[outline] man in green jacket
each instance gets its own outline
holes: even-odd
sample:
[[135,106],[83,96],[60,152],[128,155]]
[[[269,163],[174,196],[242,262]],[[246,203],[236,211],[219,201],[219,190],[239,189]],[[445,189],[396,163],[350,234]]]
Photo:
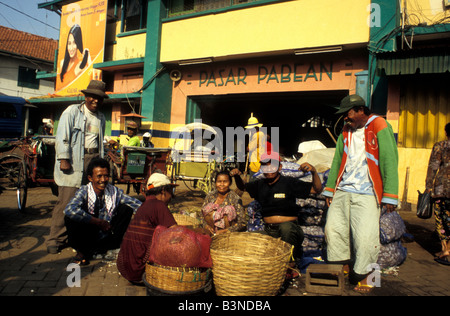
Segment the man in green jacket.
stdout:
[[137,135],[138,126],[136,122],[132,121],[129,121],[127,124],[127,136],[128,143],[127,141],[127,146],[135,146],[140,147],[140,140],[138,136]]
[[[382,118],[372,114],[361,97],[357,95],[350,95],[342,99],[338,113],[343,115],[346,122],[342,132],[337,141],[336,150],[325,189],[323,194],[327,197],[329,207],[325,232],[327,244],[327,254],[329,262],[344,264],[346,271],[350,270],[348,265],[351,259],[354,264],[352,268],[352,277],[357,285],[354,289],[359,292],[370,292],[374,286],[372,280],[368,279],[377,261],[380,248],[379,233],[379,221],[381,208],[385,207],[387,212],[395,211],[398,201],[398,154],[396,141],[390,124]],[[354,259],[351,256],[350,244],[354,249]]]

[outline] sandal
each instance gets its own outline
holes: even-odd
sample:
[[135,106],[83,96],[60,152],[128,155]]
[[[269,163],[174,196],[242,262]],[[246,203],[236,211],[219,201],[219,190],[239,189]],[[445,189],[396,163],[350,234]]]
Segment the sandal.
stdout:
[[343,269],[344,278],[348,278],[350,273],[350,270],[349,265],[345,265],[344,264]]
[[83,256],[84,255],[78,254],[76,256],[72,258],[71,263],[74,263],[80,266],[86,266],[90,264],[90,261]]
[[434,260],[439,263],[445,265],[450,265],[450,261],[449,259],[450,255],[446,255],[448,256],[438,257],[434,259]]
[[373,290],[374,286],[373,285],[363,284],[360,282],[358,282],[357,286],[353,289],[354,291],[365,294],[369,293]]
[[435,259],[440,259],[444,257],[446,257],[450,255],[447,251],[441,251],[437,253],[434,256]]

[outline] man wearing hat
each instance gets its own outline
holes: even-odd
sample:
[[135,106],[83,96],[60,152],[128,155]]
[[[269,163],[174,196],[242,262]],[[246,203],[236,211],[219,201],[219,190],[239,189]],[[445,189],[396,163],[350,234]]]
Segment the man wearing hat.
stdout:
[[265,224],[264,229],[267,234],[273,237],[278,238],[294,246],[293,255],[296,261],[302,258],[302,244],[304,237],[303,231],[298,223],[298,213],[299,209],[296,203],[297,198],[306,199],[311,194],[319,194],[322,190],[322,186],[321,181],[315,168],[308,163],[304,163],[300,166],[300,170],[304,172],[311,172],[313,179],[312,183],[305,182],[291,177],[283,176],[280,172],[282,168],[279,154],[273,151],[269,154],[266,153],[261,155],[261,167],[260,171],[264,174],[264,178],[255,180],[244,184],[242,180],[238,169],[234,169],[229,173],[235,177],[236,185],[240,190],[249,192],[250,196],[259,202],[262,208],[261,212]]
[[138,125],[137,123],[133,121],[129,121],[127,124],[127,146],[135,146],[140,147],[140,140],[138,136],[137,135]]
[[58,200],[53,211],[50,232],[47,241],[47,251],[54,254],[64,247],[67,239],[63,210],[80,186],[89,183],[85,174],[85,169],[91,160],[96,157],[104,157],[103,139],[105,131],[105,117],[99,110],[101,107],[104,99],[109,97],[105,92],[106,86],[104,82],[96,80],[92,80],[86,89],[82,91],[85,96],[85,101],[80,104],[74,104],[69,106],[62,114],[60,118],[56,133],[55,145],[56,157],[54,171],[54,179],[58,187]]
[[[360,292],[370,292],[374,286],[368,282],[368,272],[372,272],[371,265],[376,264],[380,248],[379,233],[379,221],[381,208],[385,208],[387,212],[395,211],[398,201],[398,156],[397,147],[392,128],[386,120],[372,113],[365,105],[365,101],[359,95],[350,95],[342,99],[338,113],[343,115],[346,124],[337,141],[335,154],[324,191],[329,207],[325,232],[327,244],[327,257],[330,262],[344,264],[346,269],[350,270],[348,265],[351,259],[355,259],[352,269],[351,280],[358,285],[353,290]],[[351,258],[352,250],[349,245],[353,245],[355,258]]]
[[147,184],[146,200],[137,211],[128,228],[125,234],[122,242],[117,260],[117,267],[122,276],[129,281],[133,283],[141,283],[143,273],[145,270],[145,265],[150,255],[149,250],[151,245],[154,232],[157,226],[161,225],[168,228],[177,224],[173,216],[168,208],[168,205],[173,196],[173,191],[175,184],[171,183],[170,179],[165,175],[161,173],[153,173],[149,178]]
[[250,130],[250,140],[248,146],[249,164],[248,168],[249,168],[250,181],[253,181],[253,175],[259,171],[261,165],[260,160],[261,155],[266,152],[266,146],[267,142],[266,135],[260,129],[263,125],[261,122],[260,124],[258,120],[251,112],[251,117],[249,118],[247,126],[245,126],[245,129]]

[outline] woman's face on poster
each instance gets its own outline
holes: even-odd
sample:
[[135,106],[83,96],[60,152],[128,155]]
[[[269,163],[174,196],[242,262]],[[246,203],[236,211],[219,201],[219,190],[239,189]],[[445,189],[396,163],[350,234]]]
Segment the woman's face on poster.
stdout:
[[77,45],[74,38],[73,34],[69,34],[68,39],[67,48],[69,55],[71,59],[75,57],[77,53]]

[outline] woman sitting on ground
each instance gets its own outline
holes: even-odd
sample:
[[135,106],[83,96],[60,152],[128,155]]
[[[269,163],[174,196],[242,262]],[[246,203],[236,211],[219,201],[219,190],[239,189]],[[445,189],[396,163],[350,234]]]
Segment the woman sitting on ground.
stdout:
[[246,219],[245,210],[242,204],[242,201],[239,195],[230,189],[232,179],[228,171],[221,171],[216,175],[215,184],[215,190],[211,191],[206,197],[202,207],[202,211],[206,224],[206,228],[211,235],[227,232],[245,231],[247,223]]

